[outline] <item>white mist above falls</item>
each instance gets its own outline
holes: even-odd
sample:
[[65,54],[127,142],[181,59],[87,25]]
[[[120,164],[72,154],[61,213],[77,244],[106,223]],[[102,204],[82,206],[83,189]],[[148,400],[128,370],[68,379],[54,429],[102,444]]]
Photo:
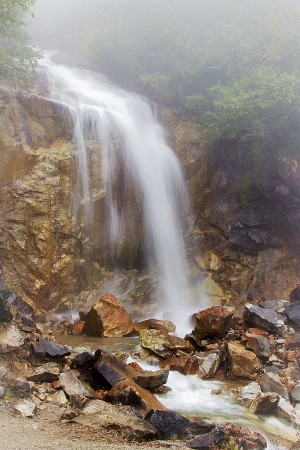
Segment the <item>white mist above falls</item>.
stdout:
[[[96,151],[101,152],[102,176],[106,194],[107,214],[110,225],[110,241],[117,245],[123,218],[113,195],[113,187],[118,181],[118,166],[121,162],[126,178],[132,180],[141,200],[144,222],[144,240],[148,255],[148,266],[156,267],[158,283],[158,296],[162,311],[169,311],[177,324],[182,322],[184,311],[187,315],[191,312],[186,271],[186,252],[183,237],[181,217],[186,213],[188,201],[181,165],[176,155],[167,143],[164,131],[146,100],[138,96],[117,88],[107,81],[91,75],[91,73],[53,64],[49,59],[45,59],[42,64],[52,87],[52,99],[62,104],[68,111],[73,121],[73,140],[76,148],[76,152],[80,190],[83,200],[87,229],[93,218],[93,206],[89,169],[88,141],[99,143]],[[116,151],[116,141],[120,142]]]

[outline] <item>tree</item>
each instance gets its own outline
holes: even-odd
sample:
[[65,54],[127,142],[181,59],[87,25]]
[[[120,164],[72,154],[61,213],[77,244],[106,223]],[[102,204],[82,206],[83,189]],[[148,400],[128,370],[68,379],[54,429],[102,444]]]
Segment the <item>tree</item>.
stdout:
[[17,81],[23,82],[27,81],[37,63],[40,53],[33,47],[27,34],[24,28],[26,24],[25,18],[31,7],[35,2],[35,0],[0,0],[0,78],[9,78],[16,82]]

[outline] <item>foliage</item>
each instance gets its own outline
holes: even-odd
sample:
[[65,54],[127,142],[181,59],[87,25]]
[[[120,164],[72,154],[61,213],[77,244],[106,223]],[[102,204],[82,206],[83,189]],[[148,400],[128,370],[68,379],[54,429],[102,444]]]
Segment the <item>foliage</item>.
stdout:
[[37,63],[40,53],[31,45],[30,40],[24,29],[25,24],[24,15],[28,12],[30,7],[34,4],[35,0],[0,0],[0,78],[7,77],[15,81],[26,81],[32,72]]

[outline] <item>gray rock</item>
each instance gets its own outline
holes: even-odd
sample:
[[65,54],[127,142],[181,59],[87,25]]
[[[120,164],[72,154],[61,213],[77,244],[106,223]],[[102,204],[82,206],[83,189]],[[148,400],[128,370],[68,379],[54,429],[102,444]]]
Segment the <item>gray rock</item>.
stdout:
[[1,399],[5,396],[6,392],[6,389],[2,386],[0,386],[0,399]]
[[298,417],[297,413],[294,408],[289,401],[282,398],[281,398],[278,403],[278,416],[292,423],[295,427],[300,428],[300,417]]
[[271,392],[276,393],[280,396],[287,400],[289,399],[288,391],[281,381],[281,380],[278,374],[270,372],[267,372],[260,377],[258,381],[260,385],[262,390],[264,393]]
[[74,396],[83,397],[94,398],[94,392],[91,387],[82,382],[78,379],[76,375],[73,371],[68,371],[70,372],[62,373],[59,377],[59,381],[65,392],[69,397]]
[[44,364],[39,367],[35,368],[30,375],[27,375],[27,379],[30,381],[39,382],[52,382],[59,379],[60,370],[59,366],[55,363],[50,362],[45,364]]
[[7,376],[7,370],[4,366],[0,366],[0,381],[5,380]]
[[200,352],[196,354],[196,356],[199,361],[199,373],[202,378],[209,378],[213,376],[218,369],[220,365],[223,360],[224,354],[224,350],[222,349],[220,350],[205,352]]
[[280,398],[278,394],[269,392],[270,393],[264,393],[260,394],[250,403],[249,408],[253,413],[258,414],[268,415],[269,414],[274,414],[277,410],[277,406]]
[[271,332],[279,333],[283,331],[286,319],[284,317],[270,309],[265,309],[261,307],[257,306],[249,305],[245,305],[246,310],[245,313],[245,318],[246,322],[256,327],[263,328]]
[[33,417],[36,414],[37,410],[37,405],[30,400],[24,400],[16,405],[15,408],[16,411],[21,414],[21,416],[25,418],[29,417]]
[[292,304],[287,307],[285,311],[286,314],[289,320],[293,323],[299,326],[300,324],[300,303],[296,304]]
[[291,397],[294,402],[299,403],[300,403],[300,383],[297,383],[295,387],[292,389],[291,393]]
[[240,404],[248,405],[254,400],[262,393],[260,385],[256,382],[252,382],[244,387],[239,394],[237,398],[237,402]]
[[18,378],[9,382],[10,388],[11,393],[16,397],[21,398],[25,398],[29,396],[32,391],[32,389],[29,384],[25,378]]
[[271,354],[271,350],[269,341],[267,337],[265,336],[260,335],[251,333],[246,333],[246,337],[248,346],[249,346],[258,357],[263,358],[268,358]]
[[274,311],[277,312],[284,312],[286,307],[287,306],[291,303],[285,300],[271,300],[269,301],[265,301],[260,303],[259,306],[265,309],[269,309]]
[[68,402],[68,401],[64,392],[65,391],[60,390],[55,393],[48,396],[47,396],[46,400],[49,404],[50,403],[60,406],[63,406],[69,403]]
[[24,342],[24,339],[22,335],[18,329],[13,325],[9,325],[0,330],[0,353],[7,353],[11,351],[15,350],[21,346]]

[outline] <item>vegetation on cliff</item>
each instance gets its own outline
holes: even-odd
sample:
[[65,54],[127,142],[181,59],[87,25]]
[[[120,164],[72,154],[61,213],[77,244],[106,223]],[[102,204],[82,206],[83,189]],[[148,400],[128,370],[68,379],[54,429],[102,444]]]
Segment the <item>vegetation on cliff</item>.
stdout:
[[33,68],[36,66],[39,53],[32,45],[29,37],[24,28],[26,24],[25,16],[29,11],[30,7],[35,3],[35,0],[0,0],[0,78],[8,78],[21,81],[26,81],[32,72]]

